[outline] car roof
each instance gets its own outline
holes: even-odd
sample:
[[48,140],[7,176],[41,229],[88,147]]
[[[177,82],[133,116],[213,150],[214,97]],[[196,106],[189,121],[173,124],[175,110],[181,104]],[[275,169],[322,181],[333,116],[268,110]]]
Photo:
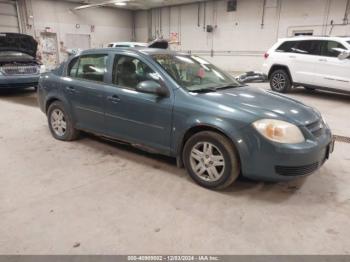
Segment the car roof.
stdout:
[[349,41],[350,39],[350,37],[334,36],[293,36],[295,37],[286,38],[282,38],[278,40],[281,41],[292,41],[309,40],[330,40],[345,41]]
[[114,45],[134,45],[147,46],[147,43],[141,42],[112,42],[107,45],[109,45],[113,44]]
[[141,47],[125,47],[115,48],[109,47],[111,48],[105,48],[91,49],[85,50],[79,53],[79,55],[90,54],[108,52],[117,53],[122,52],[126,52],[130,53],[130,52],[146,54],[147,55],[161,54],[180,55],[188,55],[188,54],[170,50],[166,49],[155,48]]

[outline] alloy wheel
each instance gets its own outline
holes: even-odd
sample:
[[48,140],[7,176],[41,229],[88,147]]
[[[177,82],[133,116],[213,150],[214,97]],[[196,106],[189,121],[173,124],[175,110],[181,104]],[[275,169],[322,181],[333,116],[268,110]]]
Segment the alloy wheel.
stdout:
[[280,91],[284,89],[286,85],[287,80],[285,76],[284,75],[280,73],[275,73],[277,74],[274,74],[272,79],[272,83],[271,83],[273,88]]
[[192,169],[197,176],[201,179],[205,181],[212,182],[219,180],[222,176],[224,172],[225,166],[225,161],[224,157],[222,153],[216,146],[211,143],[207,142],[198,142],[192,149],[190,153],[190,162]]
[[56,135],[60,137],[64,136],[66,132],[67,128],[67,123],[65,119],[64,113],[59,109],[54,109],[51,114],[50,120],[52,128]]

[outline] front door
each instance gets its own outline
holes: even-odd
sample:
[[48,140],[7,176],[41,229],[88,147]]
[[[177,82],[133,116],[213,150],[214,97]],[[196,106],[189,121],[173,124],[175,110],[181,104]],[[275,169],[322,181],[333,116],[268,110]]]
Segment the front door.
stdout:
[[104,80],[108,56],[104,54],[95,54],[91,55],[84,55],[73,60],[71,62],[68,68],[67,77],[64,78],[64,91],[69,99],[73,112],[74,119],[76,120],[76,124],[78,128],[101,133],[105,130],[104,121],[104,86],[105,88]]
[[112,75],[112,84],[106,88],[106,124],[109,134],[114,137],[134,143],[153,148],[165,153],[169,152],[171,131],[173,102],[173,95],[171,91],[169,97],[161,97],[155,94],[142,93],[136,90],[136,85],[145,80],[162,81],[160,75],[148,64],[140,58],[132,56],[122,55],[117,55],[114,60]]
[[336,49],[342,49],[347,50],[341,43],[334,41],[322,41],[322,64],[317,70],[322,76],[322,80],[319,84],[319,86],[338,89],[345,91],[350,91],[350,58],[342,60],[338,58],[339,53]]

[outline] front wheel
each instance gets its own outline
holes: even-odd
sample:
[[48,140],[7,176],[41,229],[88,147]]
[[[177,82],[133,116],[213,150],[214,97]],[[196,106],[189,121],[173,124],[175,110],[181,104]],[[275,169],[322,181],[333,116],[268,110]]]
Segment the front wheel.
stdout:
[[229,139],[222,135],[211,131],[204,131],[194,135],[186,142],[183,153],[184,164],[187,171],[195,182],[204,187],[211,189],[222,189],[231,185],[237,178],[240,172],[239,161],[231,142]]
[[285,70],[276,70],[271,74],[270,81],[270,86],[272,90],[281,93],[285,93],[289,92],[292,86],[292,83],[290,78],[288,74]]

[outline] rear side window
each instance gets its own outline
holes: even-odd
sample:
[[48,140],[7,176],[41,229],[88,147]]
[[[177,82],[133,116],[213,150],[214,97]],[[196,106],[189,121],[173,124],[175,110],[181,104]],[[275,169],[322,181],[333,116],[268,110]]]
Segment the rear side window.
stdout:
[[292,52],[292,48],[296,45],[297,41],[287,41],[283,43],[275,50],[278,52]]
[[104,78],[104,75],[106,71],[107,61],[108,55],[104,54],[95,54],[91,55],[87,55],[81,56],[79,60],[79,64],[77,72],[76,77],[79,78],[91,81],[103,82]]
[[334,41],[322,41],[322,56],[332,57],[336,57],[339,55],[339,51],[333,50],[336,48],[347,50],[341,43]]
[[293,52],[302,54],[311,55],[321,55],[321,41],[313,40],[307,40],[305,41],[299,41],[297,45],[296,46],[292,48]]

